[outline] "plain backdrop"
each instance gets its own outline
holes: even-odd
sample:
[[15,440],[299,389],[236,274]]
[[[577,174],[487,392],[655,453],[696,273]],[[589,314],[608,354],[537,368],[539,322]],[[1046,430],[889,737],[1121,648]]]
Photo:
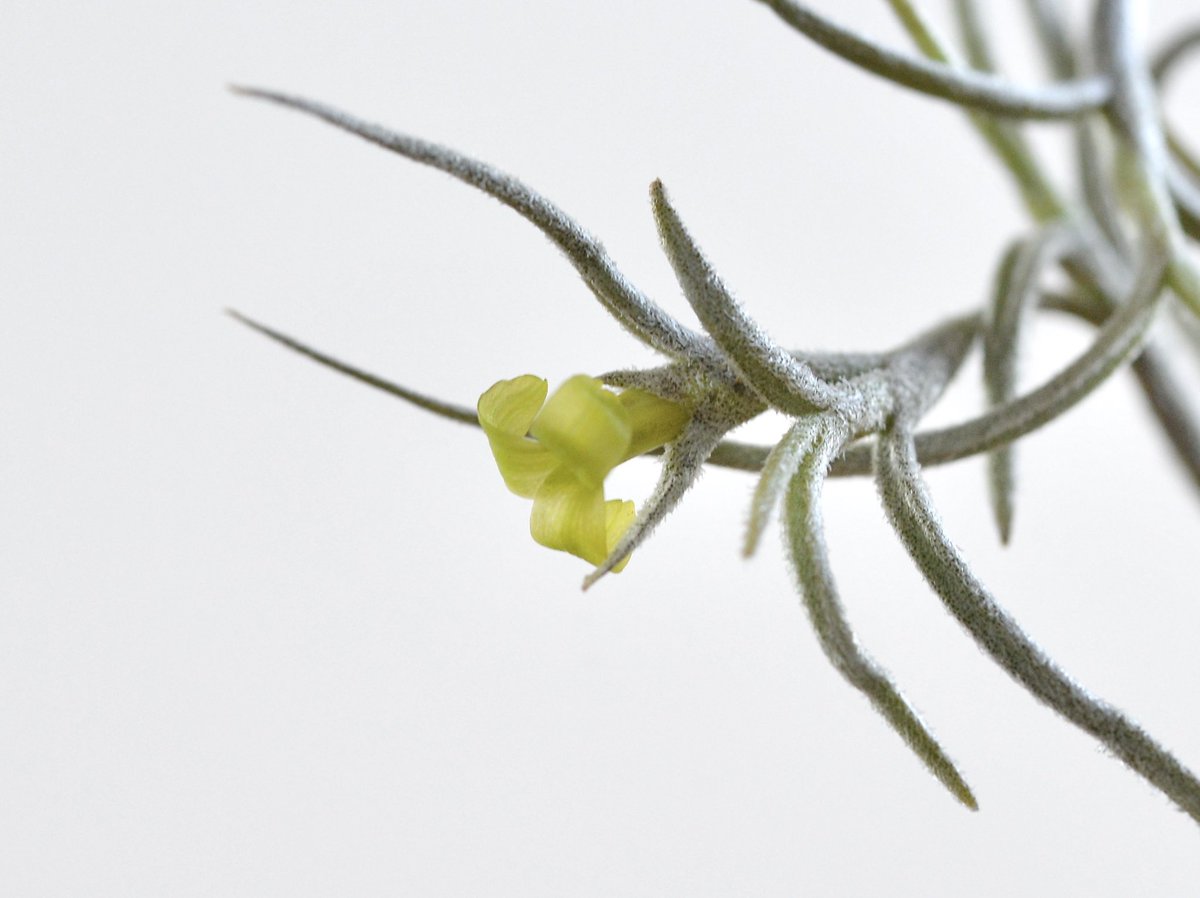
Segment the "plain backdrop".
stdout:
[[[825,505],[832,558],[852,623],[959,763],[982,805],[975,815],[958,806],[823,658],[796,595],[775,530],[751,563],[737,554],[753,477],[712,469],[622,575],[581,594],[585,564],[529,540],[527,503],[505,492],[479,432],[428,415],[284,352],[221,314],[232,306],[389,378],[469,405],[494,380],[530,371],[552,379],[657,361],[606,317],[555,249],[515,214],[461,185],[303,117],[226,93],[230,81],[305,94],[478,156],[527,180],[601,237],[623,271],[676,315],[692,320],[657,246],[646,186],[658,176],[729,284],[782,343],[817,349],[882,349],[983,300],[1002,246],[1027,227],[1007,180],[954,108],[870,78],[809,44],[751,0],[184,2],[4,2],[0,34],[0,893],[16,896],[105,896],[1194,895],[1200,876],[1200,835],[1194,821],[1002,674],[943,611],[889,531],[868,481],[831,483]],[[1126,374],[1019,447],[1020,487],[1013,545],[998,547],[978,458],[929,472],[949,531],[1003,604],[1066,669],[1200,769],[1196,500]],[[1027,383],[1037,383],[1086,345],[1086,330],[1044,318],[1028,351]],[[984,4],[1008,47],[1000,55],[1016,79],[1042,80],[1020,11]],[[821,4],[822,9],[898,48],[908,44],[880,3]],[[1200,142],[1200,68],[1192,65],[1175,83],[1170,108],[1183,131]],[[1146,9],[1150,40],[1198,13],[1194,0],[1158,1]],[[935,419],[963,418],[979,407],[977,357]],[[609,494],[642,499],[653,485],[655,464],[635,461],[614,475]],[[1067,173],[1061,126],[1034,128],[1057,173]],[[769,440],[783,425],[767,419],[744,436]]]

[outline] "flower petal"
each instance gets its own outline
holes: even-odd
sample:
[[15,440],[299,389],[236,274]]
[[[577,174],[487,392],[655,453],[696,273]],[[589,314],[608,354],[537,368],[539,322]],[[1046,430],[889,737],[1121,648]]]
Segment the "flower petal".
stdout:
[[689,411],[680,405],[643,390],[632,388],[622,391],[617,397],[629,416],[632,432],[630,443],[623,460],[634,457],[672,441],[679,435],[690,416]]
[[596,379],[583,375],[577,375],[566,380],[543,406],[529,428],[531,436],[547,447],[562,464],[583,481],[595,488],[600,488],[607,473],[625,458],[632,432],[628,413],[616,395],[603,388]]
[[487,437],[501,475],[510,491],[527,498],[533,498],[549,472],[557,466],[557,462],[547,448],[526,436],[528,429],[544,403],[547,391],[546,380],[531,375],[523,375],[513,379],[499,381],[480,397],[477,408],[480,423]]
[[[636,517],[635,505],[632,501],[615,499],[605,502],[606,534],[606,556],[614,549],[621,538],[633,523]],[[618,564],[613,567],[612,573],[619,573],[627,564],[631,555],[626,555]]]
[[548,388],[547,380],[528,374],[511,379],[498,381],[480,397],[477,408],[481,426],[490,436],[492,432],[504,433],[524,437],[537,414],[545,402]]
[[602,488],[589,484],[575,475],[565,467],[561,466],[551,471],[542,483],[535,496],[530,521],[530,532],[535,541],[549,548],[562,550],[595,564],[603,560],[607,553],[606,526],[606,511]]
[[727,422],[708,420],[692,417],[680,437],[667,445],[657,486],[632,524],[602,562],[583,580],[583,589],[588,589],[601,577],[612,571],[649,536],[652,531],[674,508],[699,475],[704,463],[720,440],[722,434],[734,425],[725,426]]

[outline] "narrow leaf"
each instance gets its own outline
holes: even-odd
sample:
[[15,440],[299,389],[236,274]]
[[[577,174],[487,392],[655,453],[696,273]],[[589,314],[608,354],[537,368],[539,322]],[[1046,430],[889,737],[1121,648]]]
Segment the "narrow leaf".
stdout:
[[313,116],[408,159],[442,171],[504,203],[538,228],[565,254],[594,295],[617,321],[645,344],[669,356],[678,358],[709,353],[708,341],[675,320],[645,296],[618,271],[601,244],[558,207],[512,176],[446,147],[385,129],[318,102],[272,91],[246,87],[232,87],[237,94],[271,102]]
[[698,416],[692,418],[677,439],[664,448],[660,475],[656,488],[638,512],[636,519],[602,563],[583,580],[583,589],[588,589],[606,574],[612,571],[640,545],[675,507],[700,474],[706,461],[726,428],[708,422]]
[[856,391],[847,387],[830,385],[816,376],[808,366],[798,361],[768,336],[745,312],[725,287],[696,244],[668,200],[661,182],[655,181],[651,188],[653,210],[665,250],[686,297],[702,323],[732,365],[768,404],[794,415],[800,415],[827,408],[849,409],[858,402]]
[[1101,742],[1196,821],[1200,823],[1200,780],[1123,713],[1095,698],[1064,674],[993,599],[943,532],[917,467],[915,447],[905,422],[883,434],[878,442],[877,477],[883,504],[892,525],[911,556],[950,613],[962,624],[984,651],[1037,698]]
[[265,325],[251,319],[232,309],[226,309],[227,314],[240,323],[282,345],[320,364],[376,389],[380,390],[440,416],[463,423],[479,426],[478,417],[474,409],[448,402],[414,391],[342,362]]
[[[1128,302],[1120,306],[1099,330],[1091,346],[1044,385],[980,416],[958,425],[917,434],[917,447],[923,463],[936,464],[967,457],[1012,441],[1032,431],[1074,405],[1104,382],[1114,371],[1137,354],[1160,305],[1165,264],[1161,255],[1152,255],[1139,275]],[[843,475],[871,471],[871,450],[866,445],[849,448],[834,466],[833,474]]]
[[[989,406],[994,408],[1011,400],[1016,394],[1018,361],[1023,346],[1030,310],[1039,298],[1039,280],[1042,274],[1076,246],[1075,234],[1061,227],[1049,227],[1029,239],[1016,243],[1005,256],[999,269],[993,293],[991,311],[984,339],[984,379]],[[1003,543],[1007,544],[1011,534],[1014,482],[1014,446],[1007,444],[991,451],[988,458],[989,488],[993,512]]]
[[1096,48],[1099,59],[1107,69],[1113,89],[1111,108],[1112,117],[1135,164],[1142,191],[1142,200],[1150,229],[1170,248],[1167,276],[1171,288],[1200,317],[1200,275],[1188,257],[1182,228],[1168,184],[1170,160],[1149,65],[1139,50],[1134,27],[1130,0],[1098,0],[1096,17]]
[[820,501],[826,470],[850,433],[845,425],[833,416],[826,415],[821,418],[816,439],[788,486],[785,518],[792,565],[811,622],[826,656],[847,681],[864,695],[928,768],[959,801],[974,811],[978,806],[973,794],[951,761],[886,675],[860,648],[845,615],[830,568],[824,538]]
[[833,23],[793,0],[761,0],[789,25],[825,49],[870,72],[900,85],[965,106],[1008,116],[1026,118],[1054,118],[1071,117],[1103,107],[1110,95],[1110,84],[1102,77],[1080,78],[1035,88],[1019,86],[991,74],[960,70],[950,66],[907,57]]
[[750,511],[743,546],[743,556],[749,558],[756,552],[763,531],[780,498],[802,461],[809,452],[819,432],[831,426],[826,415],[816,415],[801,418],[795,422],[766,458],[752,497]]

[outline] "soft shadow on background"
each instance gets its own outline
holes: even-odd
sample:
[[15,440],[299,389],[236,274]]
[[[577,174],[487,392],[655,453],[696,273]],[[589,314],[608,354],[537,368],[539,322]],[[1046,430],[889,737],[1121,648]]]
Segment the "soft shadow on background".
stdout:
[[[826,501],[831,552],[851,619],[962,768],[982,804],[976,815],[957,806],[819,653],[774,538],[751,564],[737,554],[752,478],[714,469],[623,574],[581,594],[582,562],[537,548],[526,535],[527,504],[505,492],[478,432],[427,416],[285,353],[220,314],[229,305],[406,384],[469,404],[496,379],[532,371],[552,379],[654,361],[609,320],[546,240],[507,210],[460,185],[299,116],[226,94],[230,80],[302,93],[468,152],[521,176],[597,233],[626,273],[679,316],[688,313],[657,246],[645,189],[658,176],[730,285],[784,344],[819,349],[881,349],[982,298],[1003,243],[1025,227],[1008,184],[955,109],[877,82],[813,47],[750,0],[471,3],[117,2],[7,5],[0,37],[0,289],[5,311],[0,368],[0,892],[33,895],[1189,895],[1200,878],[1200,832],[1164,798],[1005,678],[942,612],[888,530],[868,482],[832,483]],[[1014,545],[997,548],[978,459],[934,471],[929,480],[950,532],[1014,616],[1072,675],[1140,721],[1195,770],[1200,764],[1194,549],[1199,510],[1127,377],[1117,378],[1076,412],[1023,442]],[[1030,380],[1048,375],[1088,334],[1047,320],[1030,348]],[[899,47],[907,44],[878,4],[821,7]],[[1200,69],[1177,79],[1171,112],[1199,142]],[[1192,0],[1150,5],[1151,35],[1198,13]],[[652,463],[620,472],[610,493],[641,498],[654,480]],[[980,401],[973,368],[938,416],[968,415]],[[1022,80],[1043,78],[1024,49],[1003,57]],[[1013,45],[1030,37],[1014,13],[996,23]],[[1056,152],[1060,128],[1040,126],[1037,139]]]

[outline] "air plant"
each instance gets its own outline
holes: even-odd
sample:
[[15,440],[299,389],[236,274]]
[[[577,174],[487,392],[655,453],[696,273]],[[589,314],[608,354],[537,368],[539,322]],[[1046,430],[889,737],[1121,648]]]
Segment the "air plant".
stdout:
[[[1055,82],[1040,87],[1022,87],[993,72],[989,42],[973,0],[954,0],[964,56],[961,60],[908,0],[888,2],[924,58],[892,52],[791,0],[760,0],[797,32],[852,64],[905,87],[958,105],[1013,179],[1033,224],[1002,253],[988,305],[939,323],[885,353],[790,352],[759,327],[714,270],[658,180],[649,192],[662,246],[702,332],[676,321],[621,274],[600,244],[555,205],[513,177],[450,149],[379,127],[320,103],[254,87],[233,90],[313,116],[413,161],[441,170],[504,203],[549,237],[620,326],[667,359],[661,367],[573,377],[550,396],[546,382],[529,374],[498,382],[482,394],[476,410],[433,398],[355,368],[234,311],[237,320],[309,358],[443,417],[482,427],[508,488],[533,501],[530,532],[539,543],[577,555],[593,565],[583,587],[619,569],[678,504],[706,463],[757,473],[743,551],[754,554],[765,524],[779,507],[798,589],[825,655],[960,802],[974,810],[977,800],[949,757],[888,677],[861,648],[844,613],[822,533],[821,492],[827,476],[874,475],[886,517],[914,562],[950,613],[998,664],[1040,700],[1083,729],[1200,823],[1200,780],[1128,717],[1080,687],[1031,641],[976,576],[944,531],[923,480],[924,467],[986,454],[991,505],[1001,539],[1007,542],[1013,517],[1014,442],[1068,411],[1120,369],[1130,368],[1183,467],[1200,488],[1200,428],[1163,353],[1147,334],[1169,306],[1199,352],[1200,280],[1188,243],[1200,239],[1200,164],[1163,120],[1158,95],[1177,64],[1200,45],[1200,26],[1181,33],[1156,52],[1145,56],[1130,21],[1132,0],[1098,0],[1089,35],[1071,35],[1057,0],[1025,0]],[[1018,392],[1017,348],[1042,310],[1070,314],[1095,326],[1092,343],[1038,388]],[[988,407],[981,415],[950,427],[922,431],[921,420],[980,342]],[[1073,132],[1078,174],[1077,194],[1068,200],[1047,177],[1020,127],[1028,119],[1064,119]],[[662,456],[658,484],[641,508],[604,497],[604,477],[621,462],[649,452]],[[728,432],[768,410],[785,414],[792,424],[773,448],[728,440]],[[1071,288],[1051,291],[1043,283],[1055,269],[1066,275]]]

